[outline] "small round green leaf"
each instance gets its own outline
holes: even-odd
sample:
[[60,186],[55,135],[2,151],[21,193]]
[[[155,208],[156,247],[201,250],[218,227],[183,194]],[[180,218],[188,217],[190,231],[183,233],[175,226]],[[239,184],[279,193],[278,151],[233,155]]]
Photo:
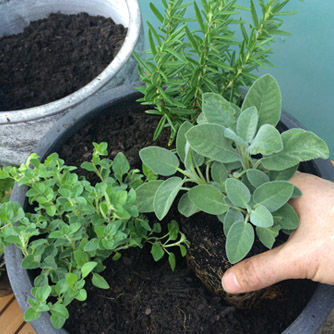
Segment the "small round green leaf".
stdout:
[[274,215],[277,216],[282,217],[282,218],[279,223],[282,229],[291,230],[292,230],[296,229],[299,225],[299,219],[298,215],[294,209],[291,205],[287,203],[282,207],[278,210],[274,212]]
[[273,246],[277,236],[278,236],[280,228],[279,226],[272,226],[274,227],[266,228],[256,227],[256,233],[259,239],[263,245],[269,249],[271,249]]
[[219,215],[224,213],[230,208],[225,202],[224,197],[220,190],[213,186],[206,184],[202,185],[198,185],[190,189],[188,193],[189,198],[197,208],[206,213],[215,215]]
[[78,266],[81,267],[87,262],[89,261],[89,256],[86,252],[79,250],[77,250],[73,252],[75,261],[76,261]]
[[174,253],[170,253],[168,258],[170,266],[173,272],[175,270],[176,264],[176,259]]
[[51,287],[49,286],[43,286],[39,287],[36,287],[32,288],[32,295],[40,302],[44,302],[49,296],[51,292]]
[[121,257],[121,253],[117,252],[112,256],[112,260],[115,261],[119,260]]
[[71,287],[76,283],[78,279],[77,275],[76,275],[72,273],[67,273],[65,276],[66,281],[69,287]]
[[129,163],[125,155],[121,152],[118,152],[113,161],[112,168],[113,172],[118,175],[121,176],[125,174],[129,171],[130,167]]
[[264,183],[269,182],[270,180],[268,175],[262,171],[255,169],[250,169],[246,171],[247,178],[252,186],[256,188],[263,184]]
[[224,98],[220,95],[215,93],[204,93],[202,99],[202,110],[205,117],[209,123],[219,124],[225,127],[229,127],[235,124],[240,111],[230,102]]
[[153,200],[157,190],[162,183],[164,181],[160,180],[155,180],[148,182],[144,183],[137,188],[136,191],[136,204],[138,208],[139,212],[145,213],[152,212],[154,211],[153,204]]
[[62,328],[65,323],[66,319],[62,317],[59,317],[53,314],[52,314],[50,318],[52,325],[57,329],[58,329]]
[[237,133],[242,139],[248,143],[250,143],[253,139],[255,135],[257,130],[258,120],[258,112],[255,106],[248,108],[241,113],[238,119],[237,124]]
[[151,251],[152,256],[155,261],[159,261],[164,255],[164,251],[160,243],[156,241],[152,246]]
[[85,289],[81,289],[75,298],[79,301],[85,301],[87,298],[87,291]]
[[231,264],[235,264],[244,258],[248,253],[252,247],[254,242],[254,230],[251,224],[242,222],[235,222],[229,230],[226,240],[226,253],[229,260]]
[[224,134],[225,130],[223,126],[216,124],[201,124],[191,128],[186,134],[186,137],[192,149],[199,154],[210,159],[225,163],[234,162],[239,160],[239,156],[233,147],[231,141],[225,138]]
[[95,165],[91,162],[83,162],[80,166],[81,168],[86,170],[88,171],[95,172],[96,170],[96,169]]
[[93,144],[94,148],[94,152],[95,152],[99,155],[104,156],[108,155],[108,150],[107,152],[108,144],[105,142],[99,143],[99,144],[94,142]]
[[31,255],[27,255],[23,260],[21,264],[24,269],[35,269],[40,267],[40,262],[37,262],[34,256],[30,254]]
[[177,222],[178,221],[172,220],[168,225],[169,239],[173,241],[177,239],[179,232],[179,226]]
[[60,318],[67,319],[69,318],[69,313],[65,305],[61,304],[54,304],[50,310],[51,314],[55,316]]
[[255,154],[270,155],[279,152],[283,150],[283,143],[279,131],[273,126],[269,124],[265,124],[260,127],[257,133],[248,150],[251,154]]
[[81,269],[82,277],[84,278],[97,266],[97,262],[90,261],[92,262],[88,262],[83,265]]
[[256,226],[265,228],[273,226],[274,222],[273,216],[269,210],[263,205],[259,205],[261,206],[256,207],[256,209],[251,211],[250,218],[251,221],[253,225],[257,225]]
[[182,257],[186,257],[185,256],[187,252],[187,250],[185,246],[181,245],[179,245],[180,251]]
[[281,95],[280,88],[277,82],[273,76],[266,74],[257,79],[252,85],[248,91],[244,100],[242,107],[243,111],[250,107],[256,106],[259,116],[259,121],[258,126],[261,126],[263,124],[270,124],[276,126],[280,119],[281,111]]
[[93,285],[99,288],[104,289],[109,289],[110,287],[106,280],[100,275],[96,273],[93,273],[92,281]]
[[69,287],[65,279],[60,279],[56,284],[54,288],[56,293],[59,295],[64,293],[68,291]]
[[295,166],[285,169],[281,171],[269,171],[268,175],[269,175],[271,181],[278,180],[288,181],[296,172],[298,168],[298,165],[295,165]]
[[234,205],[244,208],[246,208],[251,198],[251,194],[249,190],[245,184],[239,180],[232,178],[230,178],[225,181],[225,187],[228,198]]
[[27,301],[30,306],[32,306],[32,308],[36,310],[38,307],[40,303],[38,302],[39,301],[33,298],[28,298]]
[[230,228],[234,223],[238,221],[243,222],[245,219],[243,213],[238,210],[232,209],[232,208],[228,210],[223,220],[224,233],[226,237],[228,233],[228,232]]
[[228,171],[225,165],[222,163],[215,161],[211,166],[211,176],[213,180],[214,181],[218,183],[223,184],[228,177]]
[[165,217],[174,201],[184,182],[180,177],[171,177],[163,182],[158,188],[154,197],[153,203],[154,211],[158,219],[161,220]]
[[30,322],[34,320],[39,318],[41,314],[41,313],[36,311],[32,308],[28,308],[25,312],[24,315],[24,319],[26,322]]
[[199,210],[189,198],[188,191],[181,196],[181,197],[178,204],[178,211],[183,215],[186,217],[189,217],[198,212],[199,212]]
[[327,159],[329,155],[328,145],[320,138],[312,132],[297,128],[293,128],[282,133],[281,137],[282,137],[284,149],[280,152],[267,157],[262,158],[263,167],[269,170],[279,171],[287,169],[296,165],[300,162],[318,158]]
[[277,210],[283,206],[291,197],[293,193],[294,189],[294,185],[286,181],[274,181],[268,182],[263,184],[256,189],[253,194],[253,199],[255,203],[260,204],[265,206],[272,212]]
[[147,147],[140,150],[139,154],[142,161],[147,167],[157,174],[164,176],[169,176],[175,173],[179,165],[179,161],[176,155],[172,152],[167,149],[160,147],[154,146],[150,146],[152,147]]
[[98,247],[98,239],[96,238],[94,238],[90,240],[89,241],[84,247],[84,251],[88,252],[93,251],[95,251]]

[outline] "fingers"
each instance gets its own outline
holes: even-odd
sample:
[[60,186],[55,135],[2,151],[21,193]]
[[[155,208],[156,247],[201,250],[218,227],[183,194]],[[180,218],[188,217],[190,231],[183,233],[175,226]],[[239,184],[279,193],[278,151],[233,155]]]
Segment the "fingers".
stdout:
[[253,291],[267,287],[280,281],[291,278],[301,278],[305,275],[301,271],[302,267],[296,266],[292,258],[288,261],[284,255],[285,253],[283,245],[276,248],[250,258],[240,262],[228,270],[227,270],[222,279],[222,284],[225,291],[232,294]]
[[298,228],[291,236],[287,242],[278,247],[240,262],[228,270],[222,278],[222,282],[224,290],[229,293],[240,293],[252,291],[264,288],[285,279],[300,278],[306,278],[329,284],[334,284],[334,263],[332,255],[334,251],[334,185],[333,183],[313,175],[298,172],[289,180],[302,191],[302,196],[291,200],[292,205],[298,214],[300,219],[300,224]]

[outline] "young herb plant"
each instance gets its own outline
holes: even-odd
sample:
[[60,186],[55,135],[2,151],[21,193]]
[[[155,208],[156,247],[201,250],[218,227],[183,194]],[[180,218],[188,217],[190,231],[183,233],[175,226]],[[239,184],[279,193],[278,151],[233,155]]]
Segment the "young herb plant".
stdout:
[[[203,10],[193,1],[193,6],[198,26],[194,31],[190,29],[191,20],[186,18],[186,12],[191,3],[184,4],[182,0],[162,0],[164,13],[160,12],[154,4],[150,3],[151,10],[162,25],[156,30],[148,21],[148,37],[150,49],[146,53],[147,57],[143,58],[134,53],[139,65],[138,69],[141,81],[146,85],[137,89],[145,95],[139,101],[147,105],[154,105],[154,109],[146,112],[162,116],[154,135],[154,140],[158,137],[164,127],[170,127],[171,133],[169,140],[173,141],[180,125],[187,120],[194,124],[201,109],[203,94],[207,92],[220,94],[229,101],[236,104],[240,102],[242,94],[241,87],[248,87],[257,77],[253,72],[259,68],[271,65],[267,57],[271,52],[271,44],[275,42],[275,35],[288,35],[280,29],[283,22],[281,17],[293,12],[282,12],[289,0],[267,0],[249,1],[249,8],[239,5],[237,0],[201,0]],[[246,28],[246,22],[241,19],[239,15],[241,11],[247,11],[251,13],[252,22]],[[237,37],[237,30],[242,38]]]
[[138,170],[131,170],[126,157],[119,152],[113,160],[100,157],[107,155],[107,143],[98,144],[94,143],[93,161],[83,163],[82,168],[95,173],[101,180],[93,186],[88,181],[74,173],[75,167],[66,166],[56,153],[52,154],[41,163],[36,154],[32,154],[26,163],[18,167],[4,167],[0,173],[0,178],[11,178],[21,186],[25,185],[29,187],[26,196],[33,209],[26,213],[18,203],[8,202],[0,205],[0,246],[6,246],[13,244],[20,248],[24,256],[22,267],[26,269],[39,269],[39,274],[34,280],[34,287],[31,292],[33,297],[26,300],[31,307],[25,312],[24,319],[30,321],[37,319],[42,312],[50,311],[51,321],[55,328],[61,328],[69,316],[66,306],[75,299],[81,301],[86,299],[87,293],[84,287],[86,279],[90,277],[93,285],[107,290],[109,286],[101,274],[105,267],[102,262],[111,255],[114,260],[120,259],[122,251],[131,247],[143,247],[144,243],[152,244],[151,251],[153,257],[157,262],[167,252],[171,268],[175,269],[175,257],[170,248],[179,247],[184,257],[188,243],[175,221],[169,222],[167,233],[161,237],[161,223],[150,224],[147,218],[139,214],[136,204],[136,193],[134,189],[142,183],[142,176]]
[[312,132],[297,128],[289,129],[281,134],[275,127],[280,120],[281,108],[281,96],[280,89],[275,79],[268,74],[254,81],[243,102],[241,108],[215,93],[203,94],[202,111],[198,118],[198,124],[194,125],[186,121],[179,128],[176,140],[176,152],[156,146],[144,148],[139,152],[143,164],[157,174],[166,177],[164,180],[154,180],[144,183],[137,188],[137,204],[140,212],[154,212],[159,220],[164,218],[179,193],[184,192],[177,203],[179,212],[187,218],[200,211],[216,216],[223,224],[223,230],[226,237],[226,252],[228,260],[233,264],[244,258],[252,247],[256,236],[268,248],[272,248],[279,231],[289,233],[299,225],[299,219],[292,206],[288,203],[289,199],[300,196],[301,192],[288,181],[295,172],[300,162],[318,158],[328,158],[329,154],[327,144]]

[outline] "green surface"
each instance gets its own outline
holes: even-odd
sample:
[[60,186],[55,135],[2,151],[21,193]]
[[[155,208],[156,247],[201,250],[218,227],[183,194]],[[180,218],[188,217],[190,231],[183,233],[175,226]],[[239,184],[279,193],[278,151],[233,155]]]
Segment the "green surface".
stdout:
[[[307,0],[303,2],[292,0],[285,9],[299,12],[295,15],[284,17],[285,22],[282,28],[291,33],[291,36],[279,36],[273,48],[274,53],[269,59],[276,67],[262,70],[260,74],[269,73],[275,76],[282,90],[283,108],[300,121],[307,129],[311,130],[323,138],[329,146],[331,159],[334,159],[334,140],[332,134],[332,127],[334,123],[334,112],[331,100],[333,94],[334,64],[334,28],[332,16],[334,9],[334,0],[313,1]],[[149,9],[149,0],[139,0],[142,12],[145,32],[147,27],[145,21],[149,20],[154,26],[158,26],[158,22]],[[162,9],[161,0],[153,0],[157,8]],[[249,5],[249,0],[239,0],[240,5]],[[148,48],[147,38],[145,47]],[[196,0],[199,5],[201,0]],[[194,15],[189,11],[189,16]]]

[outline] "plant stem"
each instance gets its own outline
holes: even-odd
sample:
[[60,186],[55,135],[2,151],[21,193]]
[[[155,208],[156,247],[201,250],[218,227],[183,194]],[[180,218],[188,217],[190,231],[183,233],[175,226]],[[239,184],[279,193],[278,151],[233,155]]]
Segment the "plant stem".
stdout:
[[209,172],[210,174],[210,169],[211,163],[208,163],[206,166],[206,181],[209,182],[210,182],[210,177]]
[[206,31],[203,31],[204,36],[201,48],[202,51],[200,55],[199,64],[200,71],[197,77],[196,88],[194,93],[194,97],[193,108],[195,109],[199,108],[199,102],[198,100],[201,94],[202,82],[204,77],[207,70],[207,64],[208,58],[207,56],[209,52],[209,44],[210,30],[213,23],[213,13],[212,6],[214,5],[210,1],[209,6],[210,9],[207,14],[207,19],[205,27]]
[[245,217],[244,224],[245,226],[248,222],[250,217],[250,213],[248,212]]
[[273,6],[269,5],[264,15],[260,25],[257,30],[255,37],[255,40],[251,48],[248,48],[246,55],[242,58],[240,52],[239,57],[239,66],[237,66],[236,71],[234,76],[226,85],[225,89],[231,89],[231,91],[233,91],[233,87],[238,78],[240,77],[249,61],[251,57],[254,53],[258,46],[258,42],[261,38],[263,34],[265,24],[270,17],[272,7]]
[[246,170],[250,168],[249,155],[249,154],[242,145],[238,144],[237,143],[237,148],[240,156],[241,158],[241,163],[244,170]]

